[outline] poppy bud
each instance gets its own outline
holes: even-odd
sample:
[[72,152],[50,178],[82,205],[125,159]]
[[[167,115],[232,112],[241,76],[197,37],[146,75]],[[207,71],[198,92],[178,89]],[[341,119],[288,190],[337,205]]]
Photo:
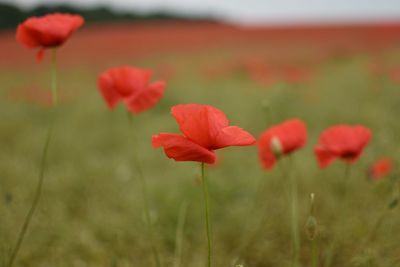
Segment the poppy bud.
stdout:
[[308,238],[310,239],[308,240],[314,240],[316,237],[318,233],[318,223],[315,217],[314,216],[314,197],[315,197],[314,193],[311,193],[310,198],[311,201],[310,214],[308,218],[305,226],[305,230]]
[[310,240],[314,240],[317,235],[318,225],[316,218],[313,216],[309,216],[306,223],[305,228],[307,236],[309,239]]
[[274,155],[278,158],[283,154],[283,150],[282,145],[279,139],[280,138],[278,138],[274,136],[271,140],[270,147],[270,148]]

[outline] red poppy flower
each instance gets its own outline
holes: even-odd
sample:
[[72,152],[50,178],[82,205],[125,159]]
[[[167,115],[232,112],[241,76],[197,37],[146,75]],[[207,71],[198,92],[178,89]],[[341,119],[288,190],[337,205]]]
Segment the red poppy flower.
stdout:
[[393,168],[393,164],[391,159],[389,158],[383,158],[374,162],[370,168],[369,172],[369,176],[374,180],[379,180],[383,178],[385,176],[390,173]]
[[319,141],[314,150],[319,164],[321,168],[327,167],[334,159],[338,158],[343,160],[348,163],[353,163],[359,158],[365,146],[369,143],[372,134],[369,129],[363,126],[336,125],[327,129],[320,135]]
[[307,130],[304,122],[298,119],[292,119],[284,122],[278,125],[273,126],[262,133],[259,139],[258,145],[259,151],[259,157],[261,161],[262,165],[265,169],[272,169],[275,164],[277,160],[280,156],[292,153],[296,150],[301,148],[305,145],[307,137]]
[[39,60],[43,55],[43,49],[48,48],[57,47],[61,45],[79,28],[83,25],[84,19],[80,15],[62,14],[56,13],[54,14],[50,14],[40,17],[33,17],[29,18],[22,23],[18,25],[16,36],[17,41],[29,48],[41,48],[37,56]]
[[175,118],[183,135],[168,133],[162,133],[152,136],[152,145],[156,148],[163,147],[167,157],[172,158],[177,161],[194,161],[212,164],[216,161],[216,155],[214,150],[230,146],[245,146],[254,144],[256,141],[252,135],[237,126],[229,126],[229,122],[224,113],[216,108],[208,105],[192,104],[183,104],[172,107],[171,113]]
[[110,109],[113,109],[120,101],[124,102],[130,112],[138,113],[147,110],[156,104],[163,95],[166,85],[164,81],[157,81],[150,84],[150,79],[152,74],[152,70],[143,69],[127,66],[121,66],[123,67],[112,68],[102,73],[98,78],[98,88],[107,104]]

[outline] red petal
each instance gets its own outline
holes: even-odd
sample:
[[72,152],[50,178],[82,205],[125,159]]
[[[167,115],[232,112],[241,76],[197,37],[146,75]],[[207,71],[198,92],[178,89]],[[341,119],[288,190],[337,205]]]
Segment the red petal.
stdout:
[[227,127],[230,123],[223,112],[211,106],[196,104],[182,104],[172,107],[171,112],[179,125],[182,133],[191,140],[204,147],[211,148],[214,146],[215,140],[222,128]]
[[126,101],[126,104],[129,111],[137,113],[140,112],[144,111],[154,106],[160,99],[163,95],[165,89],[166,83],[163,81],[159,81],[150,85],[148,89],[142,90],[134,96]]
[[34,47],[38,46],[47,47],[54,47],[63,44],[70,36],[74,32],[83,25],[84,19],[78,15],[62,14],[56,13],[54,14],[50,14],[40,17],[33,17],[29,18],[21,24],[22,28],[18,27],[17,32],[17,40],[29,47]]
[[276,159],[271,147],[272,145],[271,143],[274,137],[279,141],[280,146],[279,150],[279,154],[288,154],[293,152],[296,150],[301,148],[305,145],[307,137],[307,130],[304,122],[298,119],[292,119],[284,122],[280,124],[274,126],[264,131],[259,140],[259,156],[261,161],[263,165],[266,169],[270,169],[274,166]]
[[314,152],[316,156],[320,168],[324,168],[328,166],[332,163],[333,160],[337,158],[337,156],[333,154],[322,146],[317,146],[314,150]]
[[271,137],[268,133],[264,133],[260,138],[258,147],[259,151],[259,158],[263,167],[268,170],[272,169],[275,164],[277,159],[271,150],[271,145],[270,143]]
[[146,89],[148,85],[152,72],[146,69],[141,69],[129,66],[124,66],[120,67],[114,68],[108,70],[109,73],[114,83],[114,89],[121,95],[125,97],[131,97],[142,90]]
[[362,126],[336,125],[338,126],[333,126],[325,130],[321,135],[319,141],[318,147],[322,147],[325,153],[329,153],[344,160],[349,163],[355,162],[360,156],[364,148],[370,140],[371,134],[370,130]]
[[25,27],[25,25],[23,24],[19,24],[21,25],[18,25],[16,33],[16,40],[27,47],[31,48],[40,46],[39,38],[38,38],[37,34],[33,33],[29,28]]
[[226,127],[221,130],[216,138],[213,149],[217,149],[226,147],[231,146],[244,146],[251,145],[255,144],[256,141],[254,137],[249,133],[241,128],[240,128],[236,126],[229,126],[227,127]]
[[120,101],[121,97],[118,93],[114,88],[114,84],[111,75],[107,72],[103,72],[98,78],[97,82],[97,86],[107,104],[110,109],[114,108],[119,101]]
[[152,144],[154,148],[163,147],[164,151],[167,157],[171,158],[177,161],[193,161],[206,163],[213,164],[216,160],[216,156],[214,152],[202,147],[197,144],[178,134],[161,133],[157,135],[153,135],[152,140]]

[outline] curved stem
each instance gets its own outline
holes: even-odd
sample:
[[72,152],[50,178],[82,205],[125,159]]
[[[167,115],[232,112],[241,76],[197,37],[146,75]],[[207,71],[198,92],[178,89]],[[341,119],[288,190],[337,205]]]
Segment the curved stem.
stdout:
[[[15,261],[17,255],[19,251],[27,230],[38,205],[42,191],[46,166],[46,160],[50,143],[52,132],[52,128],[53,120],[50,124],[44,146],[40,163],[39,178],[34,197],[34,199],[25,219],[22,227],[18,236],[16,244],[13,250],[12,250],[10,258],[8,262],[8,267],[12,267]],[[52,52],[51,77],[51,86],[53,107],[56,107],[58,103],[57,90],[57,49],[53,47]]]
[[41,195],[43,184],[46,164],[46,160],[52,132],[52,127],[48,131],[40,163],[39,180],[36,189],[33,202],[31,207],[27,214],[22,227],[18,236],[17,242],[13,250],[9,261],[7,266],[9,267],[13,266],[13,264],[16,258],[27,230],[38,204]]
[[[155,245],[152,226],[150,213],[149,202],[148,192],[146,180],[144,176],[140,160],[137,153],[137,139],[135,134],[133,138],[134,140],[134,147],[135,145],[134,154],[134,159],[138,175],[140,182],[144,205],[145,220],[148,228],[148,232],[150,243],[154,258],[155,264],[158,267],[162,266],[161,265],[159,254],[156,246]],[[130,126],[133,126],[133,123],[132,114],[128,113],[129,122]]]
[[208,183],[207,178],[205,174],[205,164],[201,162],[201,172],[202,184],[204,200],[205,210],[205,220],[207,236],[208,246],[208,267],[211,267],[212,255],[212,247],[211,230],[210,219],[209,204],[209,200]]

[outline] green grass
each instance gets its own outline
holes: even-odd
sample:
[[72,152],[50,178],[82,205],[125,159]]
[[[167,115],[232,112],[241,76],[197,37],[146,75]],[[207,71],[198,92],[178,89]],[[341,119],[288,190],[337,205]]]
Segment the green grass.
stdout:
[[[161,61],[170,62],[176,67],[176,76],[169,81],[165,97],[155,108],[134,117],[134,131],[129,125],[125,109],[121,106],[112,112],[108,111],[96,88],[96,75],[102,68],[62,68],[59,73],[59,88],[77,95],[72,101],[62,104],[56,112],[28,103],[13,103],[7,100],[7,93],[14,88],[35,83],[48,88],[50,77],[44,62],[37,71],[3,70],[0,74],[1,93],[0,108],[1,119],[0,186],[0,264],[7,259],[31,202],[38,177],[40,155],[51,116],[56,118],[42,198],[22,246],[15,266],[119,266],[153,266],[150,243],[147,236],[140,185],[132,158],[133,150],[137,150],[142,160],[144,173],[148,183],[155,240],[164,266],[173,266],[176,244],[176,234],[179,214],[185,214],[182,236],[182,267],[198,267],[206,265],[206,242],[200,174],[200,164],[191,162],[178,163],[166,158],[161,150],[151,149],[151,134],[161,132],[178,132],[178,127],[168,111],[171,106],[180,103],[202,103],[216,106],[225,112],[233,125],[241,126],[257,136],[266,128],[285,119],[297,117],[306,121],[309,133],[307,146],[293,155],[296,177],[299,187],[299,227],[301,231],[301,266],[311,266],[311,246],[303,229],[309,214],[309,195],[314,191],[316,198],[316,217],[319,223],[320,260],[324,260],[333,237],[337,236],[339,244],[334,252],[333,266],[376,266],[389,267],[400,266],[400,248],[397,234],[400,230],[400,217],[396,208],[384,221],[375,238],[363,248],[359,246],[391,198],[391,185],[388,180],[373,183],[367,179],[366,170],[373,160],[386,154],[399,163],[400,125],[399,86],[386,79],[380,90],[371,89],[371,78],[364,67],[370,58],[361,55],[325,63],[318,66],[313,80],[307,84],[295,86],[282,83],[266,88],[255,83],[239,73],[220,79],[210,80],[202,78],[201,69],[207,64],[212,64],[217,55],[211,54],[173,56],[143,60],[138,65],[152,67]],[[289,196],[289,181],[284,180],[279,167],[268,173],[260,168],[256,147],[226,148],[218,152],[220,163],[208,169],[210,191],[215,267],[231,267],[236,261],[246,267],[291,266],[291,234]],[[344,164],[339,161],[323,171],[318,168],[312,150],[320,132],[325,128],[336,123],[363,123],[373,131],[373,138],[360,160],[353,166],[345,210],[341,210],[340,189],[344,180]],[[134,134],[139,139],[138,146],[134,146]]]

